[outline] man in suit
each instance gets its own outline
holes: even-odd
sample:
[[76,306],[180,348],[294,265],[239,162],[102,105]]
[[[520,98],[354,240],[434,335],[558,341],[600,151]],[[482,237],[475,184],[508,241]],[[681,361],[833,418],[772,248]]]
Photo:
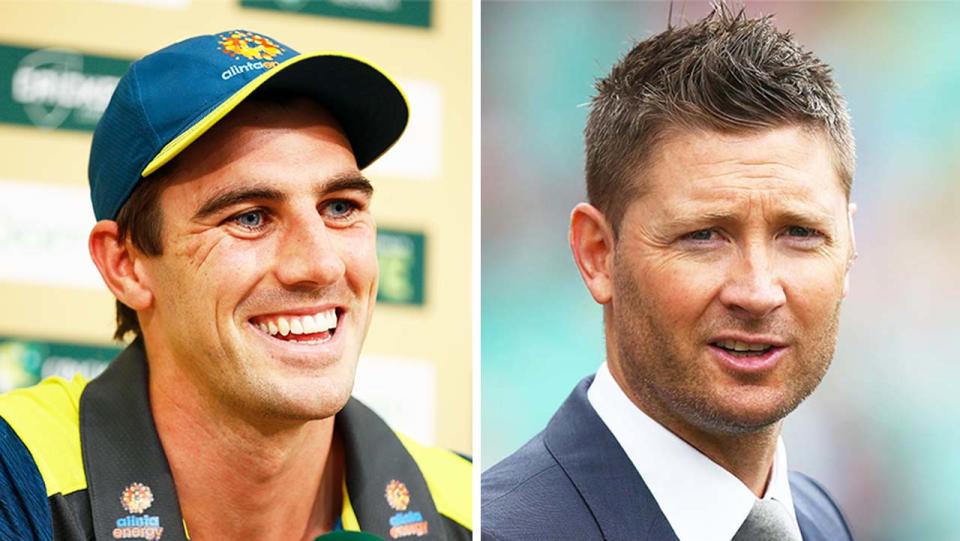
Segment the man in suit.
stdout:
[[636,45],[598,84],[585,131],[588,203],[577,204],[571,215],[569,239],[576,264],[592,297],[603,306],[607,358],[595,375],[581,381],[541,434],[482,475],[482,539],[506,541],[531,539],[698,541],[847,540],[852,534],[836,504],[819,484],[804,475],[789,472],[781,434],[782,419],[816,388],[831,362],[836,342],[840,304],[848,289],[848,273],[855,256],[850,195],[854,162],[854,145],[846,105],[826,65],[765,19],[751,19],[719,4],[707,18],[686,27],[669,29]]

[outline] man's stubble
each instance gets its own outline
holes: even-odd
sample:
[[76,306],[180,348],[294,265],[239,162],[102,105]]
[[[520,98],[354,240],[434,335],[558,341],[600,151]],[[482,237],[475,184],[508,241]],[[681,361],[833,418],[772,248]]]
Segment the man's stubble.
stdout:
[[[711,434],[744,434],[762,431],[784,418],[815,390],[827,372],[835,351],[839,322],[840,300],[818,330],[803,340],[792,343],[793,353],[786,361],[793,364],[785,367],[786,379],[782,389],[757,388],[760,399],[772,403],[759,415],[739,411],[725,403],[716,386],[711,384],[709,367],[701,365],[707,361],[702,353],[711,334],[725,330],[795,337],[790,324],[775,313],[764,319],[748,321],[730,315],[720,316],[712,322],[701,322],[697,338],[702,342],[687,350],[696,352],[695,358],[685,358],[676,336],[666,331],[667,326],[642,290],[641,286],[619,253],[615,258],[614,291],[610,314],[614,331],[619,369],[631,400],[663,425],[666,417]],[[754,385],[758,382],[743,381],[744,385]]]

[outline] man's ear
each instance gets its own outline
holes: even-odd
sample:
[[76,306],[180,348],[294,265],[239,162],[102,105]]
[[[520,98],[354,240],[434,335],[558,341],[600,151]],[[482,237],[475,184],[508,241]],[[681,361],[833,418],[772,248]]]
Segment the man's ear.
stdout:
[[120,240],[117,223],[111,220],[101,220],[95,224],[89,236],[88,245],[91,256],[105,283],[119,301],[136,311],[144,310],[152,304],[153,296],[146,282],[142,264],[143,254],[134,248],[129,240]]
[[569,241],[574,258],[584,283],[597,303],[606,304],[610,302],[612,297],[612,271],[614,252],[614,237],[612,228],[602,212],[588,203],[580,203],[572,211],[570,220]]
[[856,244],[854,225],[854,217],[858,208],[856,203],[848,203],[848,224],[850,239],[850,252],[845,271],[842,293],[843,297],[846,297],[849,291],[850,286],[849,277],[854,262],[858,256]]

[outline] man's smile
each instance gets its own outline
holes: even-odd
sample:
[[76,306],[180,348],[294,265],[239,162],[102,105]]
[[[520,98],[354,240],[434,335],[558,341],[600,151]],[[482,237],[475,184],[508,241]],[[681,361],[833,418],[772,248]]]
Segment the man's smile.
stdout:
[[310,313],[279,313],[257,316],[250,319],[250,323],[272,338],[281,341],[308,344],[319,344],[327,342],[332,339],[336,332],[339,319],[343,312],[341,308],[331,307]]

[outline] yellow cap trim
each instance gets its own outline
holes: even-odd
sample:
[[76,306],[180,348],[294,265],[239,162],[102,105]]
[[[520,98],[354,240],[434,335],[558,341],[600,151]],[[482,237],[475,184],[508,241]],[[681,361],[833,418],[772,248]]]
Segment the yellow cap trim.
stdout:
[[14,430],[31,454],[46,486],[47,497],[58,493],[66,495],[87,488],[83,465],[79,424],[79,398],[88,381],[79,374],[69,381],[59,377],[47,378],[35,386],[16,390],[0,396],[0,414]]
[[147,177],[171,160],[222,119],[253,92],[277,74],[292,65],[311,58],[324,57],[339,57],[352,59],[369,66],[385,77],[399,92],[409,112],[409,103],[407,97],[396,81],[377,65],[358,56],[337,52],[318,52],[296,56],[267,70],[241,88],[206,115],[178,135],[160,150],[158,154],[148,163],[141,173],[141,177]]

